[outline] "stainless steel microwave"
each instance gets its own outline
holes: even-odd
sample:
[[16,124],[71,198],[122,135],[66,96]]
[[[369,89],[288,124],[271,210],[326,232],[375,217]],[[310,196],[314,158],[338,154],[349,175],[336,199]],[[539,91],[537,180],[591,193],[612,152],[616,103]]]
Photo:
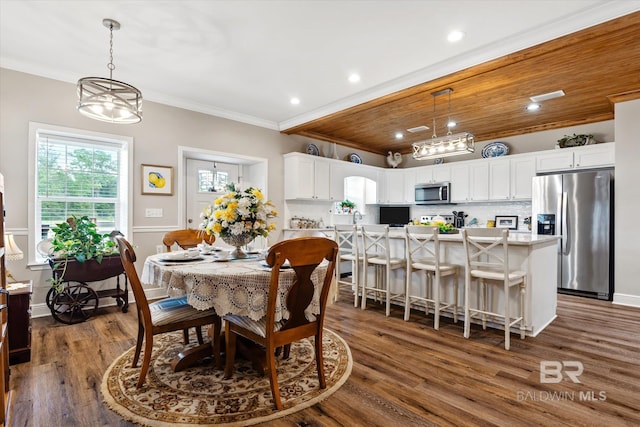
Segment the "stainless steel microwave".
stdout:
[[419,205],[442,204],[450,203],[450,182],[444,182],[442,183],[424,183],[415,185],[415,203]]

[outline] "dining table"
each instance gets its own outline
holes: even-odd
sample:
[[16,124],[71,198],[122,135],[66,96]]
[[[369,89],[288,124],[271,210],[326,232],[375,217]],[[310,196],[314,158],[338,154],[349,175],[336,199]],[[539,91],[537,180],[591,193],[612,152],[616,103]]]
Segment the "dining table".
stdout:
[[[183,251],[162,253],[148,256],[145,261],[140,279],[144,286],[153,286],[165,288],[169,297],[187,296],[187,303],[199,310],[214,309],[219,316],[232,315],[246,316],[255,321],[262,319],[266,314],[271,273],[271,268],[264,259],[265,252],[250,254],[246,258],[238,259],[229,258],[220,260],[215,251],[207,254]],[[276,321],[288,318],[289,313],[286,307],[286,295],[295,278],[295,272],[285,264],[280,272],[276,305]],[[320,297],[321,287],[328,263],[325,261],[316,268],[311,277],[315,289],[312,301],[305,311],[306,318],[313,321],[320,310]],[[174,371],[182,370],[196,361],[211,355],[211,344],[205,344],[182,352],[172,364]],[[184,253],[184,258],[178,253]]]

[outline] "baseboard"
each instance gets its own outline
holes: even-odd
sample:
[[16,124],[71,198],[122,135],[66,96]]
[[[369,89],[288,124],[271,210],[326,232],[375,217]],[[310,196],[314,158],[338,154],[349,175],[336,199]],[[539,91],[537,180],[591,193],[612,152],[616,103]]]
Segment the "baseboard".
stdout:
[[636,307],[640,307],[640,295],[621,294],[616,292],[613,297],[613,304],[629,306]]
[[[46,303],[42,303],[38,304],[32,304],[31,309],[31,317],[34,318],[51,316],[51,312]],[[167,290],[164,288],[150,288],[145,290],[145,294],[148,300],[154,300],[167,297]],[[114,298],[103,298],[99,303],[99,307],[106,307],[117,306]],[[132,291],[129,291],[129,302],[133,303],[136,301]]]

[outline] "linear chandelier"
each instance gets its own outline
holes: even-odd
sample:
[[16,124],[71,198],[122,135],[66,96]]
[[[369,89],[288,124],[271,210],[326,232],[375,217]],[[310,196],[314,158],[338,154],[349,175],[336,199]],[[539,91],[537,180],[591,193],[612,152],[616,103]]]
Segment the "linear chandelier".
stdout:
[[128,124],[139,123],[142,119],[142,94],[138,89],[124,82],[113,80],[113,71],[116,67],[113,63],[113,31],[120,29],[120,23],[111,19],[103,19],[103,25],[110,29],[110,61],[107,65],[109,72],[109,78],[93,77],[87,77],[79,79],[77,84],[78,102],[77,108],[80,113],[90,118],[111,123]]
[[449,94],[449,116],[447,124],[448,128],[455,126],[455,123],[451,121],[450,114],[450,100],[452,89],[448,88],[443,90],[432,93],[434,109],[433,114],[433,135],[431,139],[419,142],[412,143],[413,153],[413,158],[417,160],[425,160],[453,156],[471,153],[475,152],[474,135],[467,132],[453,134],[449,129],[445,136],[441,137],[437,137],[436,132],[436,105],[435,101],[436,97],[445,94]]

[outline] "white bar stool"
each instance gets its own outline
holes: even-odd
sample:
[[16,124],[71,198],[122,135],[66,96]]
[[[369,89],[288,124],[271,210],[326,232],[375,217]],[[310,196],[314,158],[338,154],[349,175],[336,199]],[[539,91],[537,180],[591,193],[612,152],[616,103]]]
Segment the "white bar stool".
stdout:
[[[339,290],[342,288],[348,288],[354,295],[354,307],[358,307],[358,298],[360,290],[360,271],[364,258],[361,251],[357,229],[357,225],[334,225],[334,239],[338,245],[338,255],[335,270],[338,290],[335,294],[334,299],[335,303],[339,297]],[[343,280],[341,276],[341,262],[351,262],[352,269],[349,280]]]
[[[410,315],[411,303],[415,301],[421,301],[425,303],[425,314],[429,314],[429,303],[433,304],[434,316],[434,329],[439,329],[440,311],[449,310],[453,313],[454,322],[457,322],[458,312],[458,266],[441,262],[440,250],[439,231],[438,227],[413,226],[407,225],[405,229],[405,248],[407,259],[407,266],[405,296],[405,309],[404,320],[408,322]],[[412,275],[413,271],[424,271],[426,276],[425,289],[425,296],[412,294]],[[452,277],[454,291],[453,302],[443,302],[441,294],[441,281],[442,277]]]
[[[366,309],[367,294],[373,293],[376,302],[380,296],[384,295],[386,304],[386,316],[390,316],[390,304],[391,300],[399,300],[403,299],[404,290],[398,294],[392,294],[391,285],[391,271],[405,267],[405,258],[391,257],[389,239],[389,225],[363,225],[362,228],[364,251],[363,255],[364,261],[361,309]],[[372,265],[375,269],[375,283],[369,286],[368,277],[368,269]]]
[[[504,320],[505,337],[505,349],[510,350],[510,330],[512,326],[519,324],[521,339],[525,339],[525,330],[524,319],[525,315],[526,271],[509,271],[508,229],[492,228],[470,228],[461,230],[466,256],[465,281],[465,304],[464,337],[469,339],[471,318],[478,315],[482,316],[483,329],[486,329],[486,322],[487,316],[493,316]],[[488,311],[487,306],[487,283],[503,286],[504,314]],[[470,288],[473,279],[479,280],[482,305],[480,309],[470,308]],[[520,296],[520,305],[517,317],[511,319],[510,302],[510,289],[518,285]]]

